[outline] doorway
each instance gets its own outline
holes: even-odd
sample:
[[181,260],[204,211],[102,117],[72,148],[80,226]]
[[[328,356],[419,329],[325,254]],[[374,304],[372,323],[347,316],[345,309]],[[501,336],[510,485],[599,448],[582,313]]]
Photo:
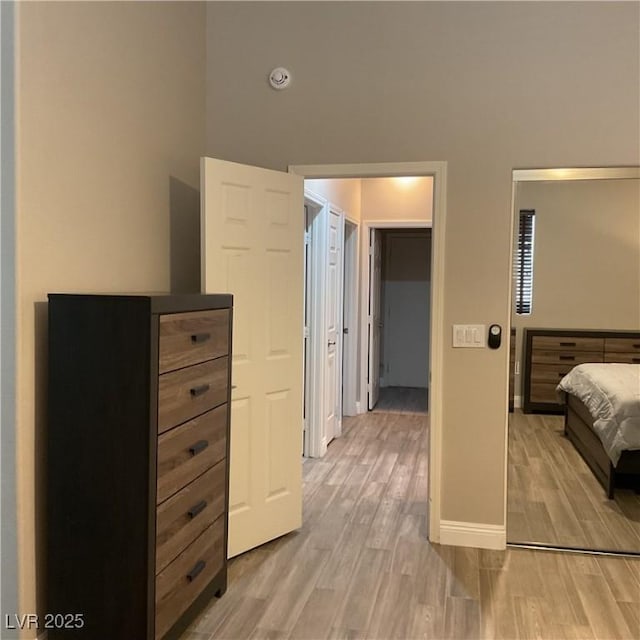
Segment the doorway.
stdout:
[[[308,180],[332,179],[396,178],[406,176],[430,176],[433,180],[433,205],[431,275],[429,364],[428,369],[430,422],[429,435],[429,539],[433,542],[439,542],[441,534],[440,500],[442,443],[442,387],[443,353],[445,341],[444,318],[444,260],[446,213],[446,162],[413,162],[352,165],[306,165],[290,166],[288,171],[303,176]],[[358,412],[367,411],[367,377],[362,375],[362,365],[360,371]],[[368,253],[369,227],[361,221],[360,235],[363,239],[361,245],[361,257]],[[385,218],[383,213],[378,215],[376,224],[368,226],[392,228],[396,226],[417,227],[415,223],[408,225],[384,222]],[[368,301],[363,292],[360,297],[360,323],[362,336]],[[360,363],[366,357],[367,349],[360,343]],[[362,292],[369,287],[361,286]]]
[[379,411],[405,413],[426,413],[428,406],[429,322],[431,255],[431,228],[402,229],[379,229],[381,262],[380,278],[371,279],[372,285],[378,288],[379,292],[370,291],[370,300],[380,299],[380,328],[379,367],[372,373],[379,376],[379,383],[372,385],[379,389],[377,401],[372,408]]
[[[439,543],[441,536],[441,486],[442,452],[443,356],[446,333],[444,323],[444,283],[447,171],[447,162],[399,162],[395,163],[317,165],[291,165],[288,170],[307,179],[392,177],[407,176],[431,176],[433,181],[432,255],[431,260],[431,305],[430,316],[431,338],[429,358],[429,541]],[[360,381],[360,401],[364,398]],[[362,224],[360,238],[365,236]],[[361,402],[358,410],[364,410]],[[365,250],[364,242],[360,247]]]
[[[362,392],[368,411],[378,407],[381,393],[384,397],[383,408],[390,402],[397,408],[405,401],[414,408],[426,407],[427,392],[430,382],[430,356],[431,344],[430,319],[434,292],[430,286],[433,256],[432,245],[432,221],[391,220],[369,222],[364,225],[368,240],[368,273],[362,303],[369,313],[363,318],[362,333],[367,336],[367,344],[363,350],[361,365],[364,382]],[[385,389],[394,386],[406,388],[397,391]],[[387,363],[391,376],[385,377]],[[391,263],[393,252],[396,256]]]

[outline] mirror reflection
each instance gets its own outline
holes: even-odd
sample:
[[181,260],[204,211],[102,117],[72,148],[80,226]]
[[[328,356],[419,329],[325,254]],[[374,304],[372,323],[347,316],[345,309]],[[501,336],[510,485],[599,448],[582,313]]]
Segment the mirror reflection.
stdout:
[[507,541],[576,549],[640,553],[640,172],[636,169],[613,170],[585,172],[590,179],[575,179],[577,172],[558,181],[552,171],[514,171],[514,247],[508,475]]

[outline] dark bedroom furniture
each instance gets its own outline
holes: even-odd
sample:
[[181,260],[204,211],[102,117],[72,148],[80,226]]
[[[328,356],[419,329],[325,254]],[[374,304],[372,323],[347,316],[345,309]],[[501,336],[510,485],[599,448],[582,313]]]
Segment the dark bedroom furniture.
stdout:
[[524,349],[523,412],[528,413],[536,412],[553,413],[564,413],[564,408],[556,392],[557,383],[576,365],[589,362],[601,362],[640,363],[640,332],[627,331],[525,328],[523,339]]
[[46,452],[47,521],[46,525],[47,581],[46,611],[51,614],[80,614],[82,623],[49,630],[48,639],[66,638],[93,640],[155,640],[177,638],[198,612],[213,598],[226,590],[230,376],[232,320],[232,295],[91,295],[49,294],[49,374]]
[[614,499],[614,492],[618,479],[626,480],[625,485],[631,485],[640,490],[640,451],[623,451],[617,465],[613,465],[593,427],[594,420],[587,408],[581,400],[571,394],[567,394],[565,409],[565,434],[573,444],[592,471],[605,490],[609,499]]

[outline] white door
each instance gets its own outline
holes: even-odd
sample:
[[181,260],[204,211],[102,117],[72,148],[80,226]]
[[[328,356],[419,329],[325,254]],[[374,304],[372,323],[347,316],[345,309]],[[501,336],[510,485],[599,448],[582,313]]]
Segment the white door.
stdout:
[[299,176],[203,157],[201,167],[202,212],[201,216],[202,270],[202,291],[207,292],[228,292],[234,295],[231,426],[229,521],[229,558],[300,527],[302,522],[301,467],[303,408],[303,250],[304,243],[303,178]]
[[343,229],[344,219],[341,214],[333,210],[329,209],[327,220],[326,265],[326,326],[325,400],[324,405],[325,424],[324,428],[326,444],[330,443],[341,431],[341,399],[342,377],[341,354],[343,302],[342,290],[343,250]]
[[381,232],[377,229],[370,229],[369,263],[369,308],[368,312],[369,346],[368,389],[368,406],[369,410],[373,409],[378,402],[379,392],[380,362],[380,331],[381,327],[380,304],[381,274]]
[[359,277],[357,255],[358,229],[357,225],[345,219],[344,228],[343,255],[343,324],[342,355],[343,360],[342,371],[342,415],[353,416],[357,415],[357,406],[356,401],[358,330],[357,324],[358,302],[358,281]]

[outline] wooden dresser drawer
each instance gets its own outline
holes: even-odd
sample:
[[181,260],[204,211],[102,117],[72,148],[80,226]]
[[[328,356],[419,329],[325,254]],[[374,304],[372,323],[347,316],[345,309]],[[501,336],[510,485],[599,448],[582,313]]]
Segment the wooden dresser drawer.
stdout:
[[596,337],[557,336],[556,336],[533,336],[532,341],[532,351],[540,350],[547,351],[553,350],[570,351],[574,350],[579,351],[602,352],[604,349],[604,339]]
[[215,576],[224,564],[224,516],[221,516],[156,577],[156,612],[155,639],[161,638]]
[[560,380],[577,365],[588,363],[618,362],[623,363],[640,363],[640,332],[627,330],[589,329],[579,329],[525,328],[523,332],[524,360],[522,385],[523,413],[537,412],[554,413],[564,412],[565,408],[563,401],[557,395],[555,389]]
[[168,429],[223,403],[227,401],[228,373],[228,356],[175,371],[163,374],[159,378],[158,403],[158,433],[162,433]]
[[228,405],[225,404],[162,434],[158,439],[157,482],[157,504],[161,503],[193,480],[207,469],[226,456],[226,434]]
[[640,352],[636,353],[630,353],[606,352],[605,355],[605,362],[610,363],[619,363],[636,364],[640,364]]
[[159,372],[163,373],[227,355],[229,351],[229,309],[214,310],[161,315],[159,322]]
[[640,337],[636,338],[605,338],[605,353],[616,352],[630,354],[636,353],[640,356]]
[[532,350],[531,359],[534,368],[536,364],[568,364],[572,366],[579,364],[591,362],[603,362],[603,352],[577,351],[567,351],[537,350]]
[[531,382],[551,383],[558,384],[561,379],[570,372],[575,365],[571,362],[564,364],[535,364],[531,369]]
[[530,388],[530,402],[539,403],[549,403],[558,404],[560,401],[556,391],[557,383],[531,383]]
[[226,460],[222,460],[157,508],[156,544],[156,573],[160,573],[173,559],[217,519],[224,512],[225,502]]

